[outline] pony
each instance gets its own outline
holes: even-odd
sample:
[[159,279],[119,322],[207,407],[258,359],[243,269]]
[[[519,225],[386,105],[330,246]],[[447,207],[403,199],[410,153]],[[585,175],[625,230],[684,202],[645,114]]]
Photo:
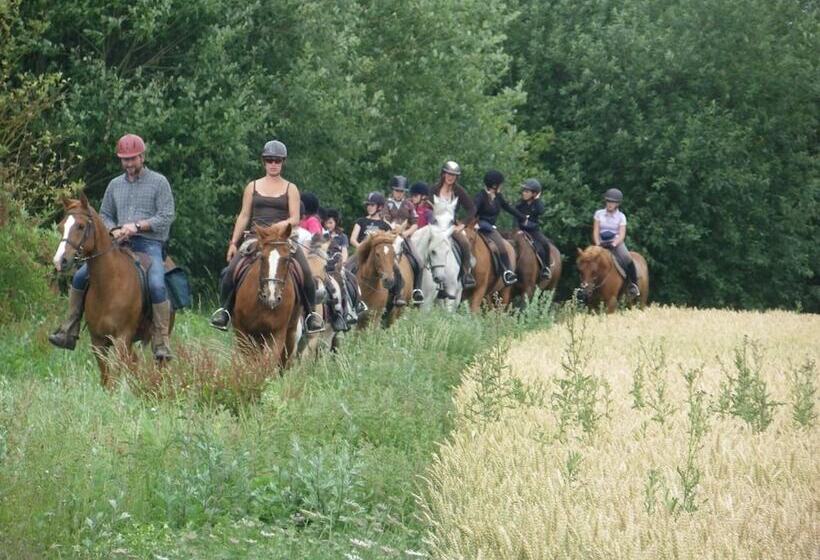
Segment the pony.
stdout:
[[410,237],[423,265],[422,290],[424,294],[424,309],[429,310],[436,301],[444,301],[446,310],[453,312],[461,302],[462,286],[459,280],[460,267],[456,256],[452,237],[454,230],[454,214],[457,200],[449,202],[434,195],[434,212],[435,222],[418,230]]
[[551,264],[550,269],[551,273],[549,279],[541,278],[540,273],[540,265],[532,239],[527,232],[520,230],[514,233],[512,241],[517,256],[516,267],[516,272],[518,279],[512,290],[512,297],[521,299],[527,302],[531,301],[537,288],[543,292],[556,289],[561,276],[562,269],[561,254],[551,242],[549,246]]
[[333,350],[338,346],[339,332],[331,326],[332,321],[331,314],[337,318],[346,316],[344,308],[345,296],[343,286],[341,264],[338,260],[330,261],[328,257],[328,251],[330,244],[330,238],[317,234],[309,237],[309,244],[299,241],[306,253],[306,258],[317,286],[317,304],[314,311],[324,318],[326,328],[315,336],[306,336],[307,342],[301,350],[307,350],[312,354],[316,355],[323,350]]
[[[592,309],[598,309],[600,304],[605,304],[607,313],[613,313],[617,307],[619,296],[625,294],[626,282],[617,269],[614,257],[608,249],[598,246],[590,246],[583,250],[578,247],[577,265],[581,281],[579,290],[581,299]],[[638,303],[642,309],[647,303],[649,288],[649,275],[646,261],[638,252],[629,251],[635,264],[638,277],[638,283],[641,294]]]
[[372,235],[359,245],[356,254],[357,269],[356,274],[362,296],[362,300],[366,305],[368,310],[358,323],[359,328],[364,328],[374,319],[382,319],[395,281],[394,265],[396,257],[394,245],[398,237],[392,232],[379,232]]
[[[84,302],[84,317],[91,339],[92,349],[99,367],[101,384],[107,389],[112,388],[112,379],[108,365],[108,355],[112,348],[124,350],[130,362],[134,361],[132,346],[135,341],[146,343],[151,340],[153,328],[149,313],[150,306],[143,292],[140,277],[136,266],[134,253],[114,242],[101,218],[82,193],[79,199],[63,199],[65,215],[58,227],[63,234],[53,258],[56,271],[61,272],[70,268],[71,263],[84,262],[88,265],[89,283]],[[173,329],[174,315],[172,310],[168,333]]]
[[[490,249],[484,237],[478,233],[474,221],[463,230],[469,242],[475,261],[473,271],[476,282],[476,286],[465,292],[469,301],[469,310],[474,313],[479,311],[483,300],[487,298],[492,305],[499,303],[504,308],[510,303],[512,290],[510,286],[505,286],[500,275],[496,273]],[[514,247],[506,240],[503,246],[498,249],[508,251],[511,266],[516,267],[516,255]],[[493,298],[498,294],[497,303]]]
[[302,335],[302,308],[296,276],[298,267],[291,254],[290,238],[292,227],[289,223],[268,226],[254,226],[253,230],[257,237],[257,255],[238,287],[236,293],[233,324],[242,349],[247,352],[268,347],[273,351],[276,365],[283,369],[287,367],[295,354],[298,342]]

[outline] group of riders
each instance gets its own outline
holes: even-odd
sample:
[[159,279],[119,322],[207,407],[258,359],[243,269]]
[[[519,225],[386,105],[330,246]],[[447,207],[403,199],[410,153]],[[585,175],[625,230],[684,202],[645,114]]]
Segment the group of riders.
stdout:
[[[513,205],[501,194],[505,179],[501,172],[489,169],[484,176],[484,188],[472,198],[459,182],[461,167],[454,161],[445,162],[434,186],[420,181],[408,186],[407,178],[398,174],[389,180],[390,198],[378,191],[370,192],[364,201],[365,214],[356,220],[348,237],[341,228],[341,214],[334,208],[322,209],[314,193],[300,193],[299,188],[281,175],[289,153],[284,143],[274,139],[265,144],[261,153],[265,175],[248,183],[243,192],[241,209],[233,227],[226,254],[227,265],[220,275],[221,306],[210,318],[211,325],[224,331],[229,326],[236,289],[237,265],[255,249],[253,226],[266,227],[289,222],[293,232],[305,231],[328,241],[328,268],[341,261],[350,287],[341,296],[352,300],[347,317],[331,314],[331,329],[344,330],[367,308],[357,295],[355,255],[349,256],[348,246],[357,247],[375,232],[393,231],[402,237],[405,251],[416,270],[411,303],[417,305],[424,302],[419,267],[423,266],[415,256],[410,237],[419,229],[435,223],[434,200],[455,203],[458,220],[451,238],[460,255],[460,280],[465,291],[475,286],[470,244],[463,230],[470,223],[498,248],[505,243],[495,224],[502,209],[514,218],[520,230],[530,234],[537,254],[541,279],[548,279],[551,273],[550,240],[542,233],[540,221],[546,209],[541,199],[542,184],[531,177],[520,184],[520,199]],[[152,264],[147,277],[152,316],[154,356],[161,361],[172,357],[168,339],[171,310],[164,280],[163,252],[175,214],[174,200],[167,178],[145,166],[145,143],[138,135],[127,134],[118,140],[116,152],[125,173],[112,179],[104,193],[99,215],[115,240],[149,256]],[[610,249],[627,274],[629,296],[639,296],[635,266],[625,245],[626,218],[619,208],[623,198],[621,191],[613,187],[604,194],[606,205],[593,214],[593,243]],[[69,292],[69,312],[64,322],[48,337],[52,345],[73,350],[79,335],[85,294],[88,284],[88,264],[84,264],[75,272]],[[301,286],[306,332],[315,333],[325,329],[324,318],[315,312],[317,302],[316,285],[302,245],[294,236],[291,251],[301,270]],[[503,285],[510,286],[519,281],[508,255],[503,249],[497,253]],[[392,306],[405,306],[400,282],[391,289]]]

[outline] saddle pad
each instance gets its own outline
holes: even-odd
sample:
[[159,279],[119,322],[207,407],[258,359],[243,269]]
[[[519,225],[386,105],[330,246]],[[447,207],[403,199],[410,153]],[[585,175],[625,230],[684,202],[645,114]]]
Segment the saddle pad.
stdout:
[[488,236],[479,231],[478,233],[482,238],[487,246],[488,249],[491,256],[491,263],[493,267],[494,273],[497,277],[501,277],[504,271],[499,252],[501,250],[493,240]]

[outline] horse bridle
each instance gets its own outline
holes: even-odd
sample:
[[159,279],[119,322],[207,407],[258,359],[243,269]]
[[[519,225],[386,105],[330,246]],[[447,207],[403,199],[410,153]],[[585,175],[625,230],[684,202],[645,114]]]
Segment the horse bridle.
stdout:
[[63,237],[59,242],[64,242],[75,250],[74,261],[84,263],[100,256],[112,250],[115,244],[113,244],[103,251],[88,256],[84,256],[84,245],[88,239],[90,233],[95,227],[93,219],[90,213],[80,212],[68,212],[66,216],[80,216],[85,217],[88,221],[82,237],[79,243],[74,243],[67,237]]
[[587,290],[589,283],[583,281],[579,286],[582,291],[591,295],[603,285],[610,275],[615,268],[614,264],[610,264],[610,267],[608,271],[598,283],[594,283],[591,289]]

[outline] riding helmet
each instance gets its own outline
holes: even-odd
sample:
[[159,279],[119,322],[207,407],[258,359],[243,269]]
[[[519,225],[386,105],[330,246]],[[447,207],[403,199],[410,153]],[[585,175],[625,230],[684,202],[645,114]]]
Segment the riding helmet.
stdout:
[[375,191],[369,193],[365,201],[365,204],[374,204],[380,206],[384,206],[386,202],[385,196],[382,193]]
[[528,190],[537,194],[542,193],[542,186],[539,181],[533,178],[529,178],[524,181],[521,185],[521,190]]
[[442,167],[441,172],[457,176],[461,176],[461,167],[457,162],[453,161],[446,161]]
[[496,170],[492,169],[487,171],[484,177],[484,183],[486,188],[498,187],[504,183],[505,179],[502,173]]
[[118,158],[129,158],[137,156],[145,152],[145,145],[143,139],[139,136],[135,134],[126,134],[117,141],[116,151]]
[[406,177],[400,175],[396,175],[391,178],[389,182],[389,187],[393,190],[402,191],[402,192],[406,191],[408,181]]
[[427,183],[420,181],[413,184],[410,188],[409,192],[411,196],[417,195],[430,196],[430,191],[429,187]]
[[314,194],[310,192],[305,192],[300,194],[301,201],[304,205],[305,213],[307,215],[314,215],[318,213],[319,207],[319,201],[318,197]]
[[605,201],[612,202],[621,203],[623,199],[623,194],[619,189],[615,188],[610,188],[605,192],[604,197]]
[[287,149],[284,143],[280,141],[276,140],[272,140],[267,142],[264,146],[261,156],[264,158],[268,157],[273,158],[277,157],[280,158],[287,158]]

